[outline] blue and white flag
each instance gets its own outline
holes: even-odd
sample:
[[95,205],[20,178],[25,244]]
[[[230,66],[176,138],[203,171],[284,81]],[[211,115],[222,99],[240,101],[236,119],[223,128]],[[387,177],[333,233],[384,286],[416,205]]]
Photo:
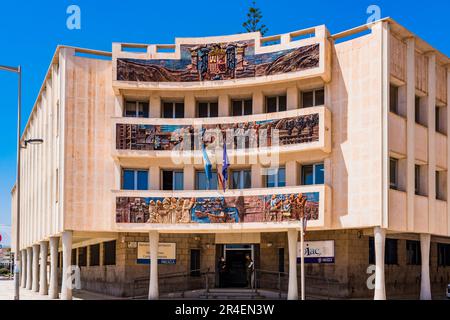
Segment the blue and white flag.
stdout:
[[206,150],[206,146],[203,140],[204,135],[206,130],[205,128],[202,128],[201,136],[202,154],[203,156],[205,173],[207,181],[207,188],[209,191],[210,187],[210,182],[212,178],[212,165],[210,161]]
[[228,169],[229,165],[227,152],[226,141],[224,141],[223,144],[223,154],[222,173],[222,184],[223,190],[225,193],[227,184],[228,178]]

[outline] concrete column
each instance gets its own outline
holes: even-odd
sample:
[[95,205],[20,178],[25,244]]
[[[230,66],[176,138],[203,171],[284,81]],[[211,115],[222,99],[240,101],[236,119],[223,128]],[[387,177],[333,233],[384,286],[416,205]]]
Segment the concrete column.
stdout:
[[149,189],[152,190],[160,190],[161,186],[160,185],[161,176],[160,172],[160,168],[157,166],[151,166],[149,169]]
[[421,279],[420,300],[431,300],[430,272],[429,268],[430,264],[430,246],[431,234],[420,234],[421,254]]
[[287,88],[287,110],[294,110],[299,108],[299,91],[297,87],[294,86],[292,87]]
[[195,118],[196,116],[196,103],[195,96],[191,93],[187,93],[185,97],[185,109],[184,114],[185,118]]
[[62,234],[62,261],[63,259],[62,268],[62,273],[61,271],[62,276],[61,297],[62,300],[72,300],[72,293],[71,270],[71,262],[72,240],[72,231],[64,231]]
[[33,245],[32,250],[33,248],[33,252],[32,271],[33,275],[32,276],[32,291],[34,292],[38,292],[39,290],[39,253],[40,249],[39,245]]
[[57,299],[58,297],[58,252],[59,238],[57,237],[51,237],[50,240],[50,274],[49,291],[49,295],[51,299]]
[[288,229],[288,237],[289,259],[289,276],[288,291],[287,300],[298,300],[298,293],[297,270],[297,256],[298,234],[298,230],[294,229]]
[[289,161],[285,163],[286,181],[286,186],[295,186],[299,185],[298,173],[299,167],[298,163],[295,161]]
[[411,232],[414,228],[414,210],[415,188],[415,113],[415,38],[411,38],[407,40],[407,71],[406,69],[407,77],[406,93],[407,115],[407,162],[407,189],[406,187],[407,195],[407,229]]
[[[185,167],[184,165],[183,176],[183,184],[184,190],[195,190],[195,167],[192,165],[186,165]],[[211,190],[213,187],[214,186],[211,186]]]
[[21,286],[22,288],[26,288],[27,270],[27,253],[26,249],[22,249],[24,250],[21,250]]
[[40,266],[39,287],[39,293],[42,295],[46,295],[48,294],[47,273],[47,268],[48,246],[48,242],[46,241],[41,241],[40,244]]
[[158,96],[151,96],[150,100],[149,109],[149,117],[152,118],[161,118],[162,111],[161,110],[161,98]]
[[251,166],[251,187],[254,188],[262,188],[263,186],[263,182],[262,169],[260,164],[254,164],[252,165]]
[[429,230],[435,230],[436,221],[434,219],[430,219],[430,214],[435,213],[436,199],[436,149],[435,145],[436,131],[435,121],[436,103],[436,55],[428,55],[428,92],[427,107],[428,135],[428,208]]
[[149,291],[148,300],[155,300],[159,299],[158,276],[158,253],[159,239],[159,235],[158,231],[150,231],[149,234],[150,258],[150,272]]
[[32,257],[33,254],[32,247],[28,247],[26,250],[27,254],[27,259],[26,257],[27,262],[26,275],[26,289],[31,290],[32,288]]
[[263,91],[257,91],[253,93],[252,102],[253,103],[252,108],[253,114],[259,114],[264,113],[264,96],[262,92]]
[[385,244],[386,230],[379,227],[374,227],[374,235],[375,257],[376,268],[375,275],[375,285],[374,300],[386,300],[385,285],[385,272],[384,268],[385,264]]
[[218,116],[221,117],[226,117],[230,115],[230,100],[228,96],[229,95],[219,95],[218,100]]

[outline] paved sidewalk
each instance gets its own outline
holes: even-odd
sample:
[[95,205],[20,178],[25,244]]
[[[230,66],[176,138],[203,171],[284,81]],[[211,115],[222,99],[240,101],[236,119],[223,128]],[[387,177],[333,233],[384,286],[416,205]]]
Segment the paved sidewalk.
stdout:
[[[73,290],[73,300],[120,300],[121,298],[114,297],[82,290]],[[14,294],[14,280],[0,280],[0,300],[13,300]],[[41,294],[22,288],[20,290],[20,300],[58,300],[60,299],[50,299],[48,295],[39,295]]]

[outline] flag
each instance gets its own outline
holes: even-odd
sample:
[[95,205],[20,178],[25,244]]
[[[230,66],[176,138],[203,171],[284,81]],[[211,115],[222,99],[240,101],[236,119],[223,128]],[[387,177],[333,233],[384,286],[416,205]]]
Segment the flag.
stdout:
[[221,182],[223,189],[224,193],[226,191],[226,187],[228,179],[228,169],[229,165],[227,153],[226,142],[224,139],[223,146],[223,154],[222,173],[222,182]]
[[204,163],[205,173],[207,181],[207,188],[209,191],[210,187],[210,181],[212,178],[212,166],[210,161],[206,150],[206,146],[204,142],[203,141],[203,137],[205,133],[206,129],[204,128],[202,128],[202,134],[201,132],[202,142],[202,152]]

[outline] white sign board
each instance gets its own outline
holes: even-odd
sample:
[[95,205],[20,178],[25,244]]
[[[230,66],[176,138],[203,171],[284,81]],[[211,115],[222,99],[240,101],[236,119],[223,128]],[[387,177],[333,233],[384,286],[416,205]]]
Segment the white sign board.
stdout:
[[[158,264],[176,264],[176,243],[159,243],[158,254]],[[150,248],[148,242],[137,242],[137,264],[150,264]]]
[[[304,241],[304,251],[305,263],[335,263],[334,240],[329,240],[325,241]],[[300,242],[298,242],[297,253],[297,262],[300,263],[301,254],[300,247]]]

